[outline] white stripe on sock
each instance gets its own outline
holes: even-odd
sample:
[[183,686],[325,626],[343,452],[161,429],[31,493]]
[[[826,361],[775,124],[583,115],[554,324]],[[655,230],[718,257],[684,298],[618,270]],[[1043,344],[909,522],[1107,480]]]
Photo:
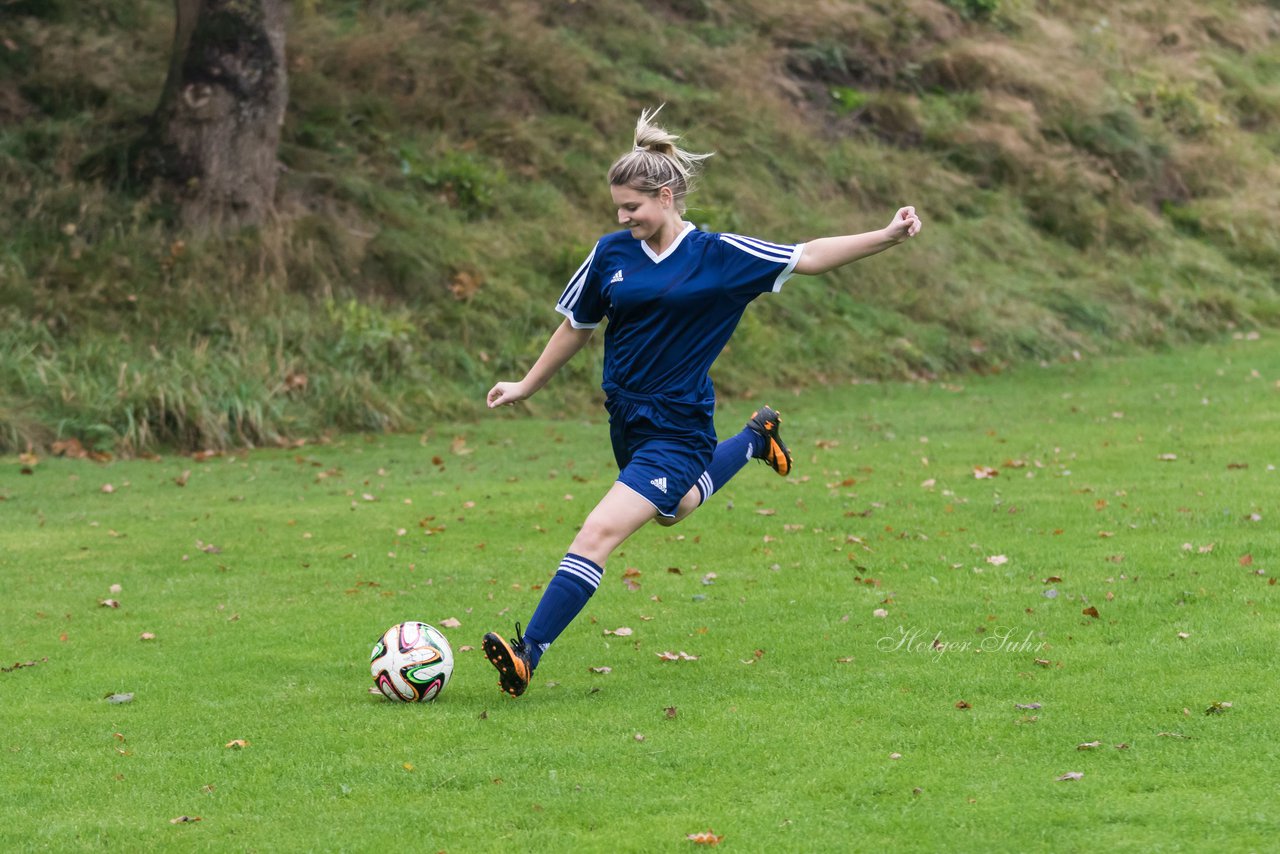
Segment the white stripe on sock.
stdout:
[[570,557],[566,557],[560,565],[559,569],[577,577],[588,583],[593,590],[599,587],[602,577],[602,571],[586,561]]
[[715,490],[713,482],[709,473],[704,471],[697,482],[698,487],[701,494],[701,499],[699,503],[702,503],[713,494]]

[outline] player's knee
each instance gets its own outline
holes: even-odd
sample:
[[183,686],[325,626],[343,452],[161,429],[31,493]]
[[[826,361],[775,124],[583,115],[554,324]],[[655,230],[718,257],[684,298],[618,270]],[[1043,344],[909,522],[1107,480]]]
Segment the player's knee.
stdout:
[[628,534],[610,520],[593,515],[588,517],[574,539],[571,550],[578,554],[590,557],[600,562],[610,554]]
[[607,527],[588,518],[576,535],[570,549],[579,554],[593,554],[603,550],[609,550],[607,545],[611,538]]

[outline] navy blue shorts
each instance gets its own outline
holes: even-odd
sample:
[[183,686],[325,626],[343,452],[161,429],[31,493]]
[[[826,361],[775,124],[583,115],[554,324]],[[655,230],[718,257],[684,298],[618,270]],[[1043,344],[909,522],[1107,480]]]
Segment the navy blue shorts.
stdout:
[[620,469],[617,481],[632,489],[655,506],[662,516],[674,517],[681,500],[704,473],[710,463],[717,443],[714,427],[713,407],[652,398],[615,390],[609,394],[605,404],[610,417],[610,436],[616,461]]

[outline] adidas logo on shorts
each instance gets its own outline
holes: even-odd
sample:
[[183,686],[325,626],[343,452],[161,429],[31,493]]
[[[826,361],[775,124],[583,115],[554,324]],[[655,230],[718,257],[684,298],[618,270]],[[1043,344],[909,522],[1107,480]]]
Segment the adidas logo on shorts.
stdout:
[[650,481],[650,483],[658,489],[665,495],[667,492],[667,480],[664,476]]

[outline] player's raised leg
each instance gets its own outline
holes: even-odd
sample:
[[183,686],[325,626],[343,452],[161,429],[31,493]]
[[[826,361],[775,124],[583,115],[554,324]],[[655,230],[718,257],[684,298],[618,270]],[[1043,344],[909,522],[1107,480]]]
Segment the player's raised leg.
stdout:
[[695,484],[697,496],[687,496],[681,503],[677,520],[685,516],[726,484],[752,459],[760,459],[781,475],[786,476],[792,469],[792,459],[790,451],[779,435],[780,415],[776,410],[766,405],[757,410],[738,434],[719,443],[707,470]]
[[747,423],[744,432],[749,430],[762,438],[762,444],[756,455],[780,475],[787,476],[792,469],[792,457],[788,448],[781,439],[779,433],[781,418],[779,413],[770,406],[765,405],[755,412]]

